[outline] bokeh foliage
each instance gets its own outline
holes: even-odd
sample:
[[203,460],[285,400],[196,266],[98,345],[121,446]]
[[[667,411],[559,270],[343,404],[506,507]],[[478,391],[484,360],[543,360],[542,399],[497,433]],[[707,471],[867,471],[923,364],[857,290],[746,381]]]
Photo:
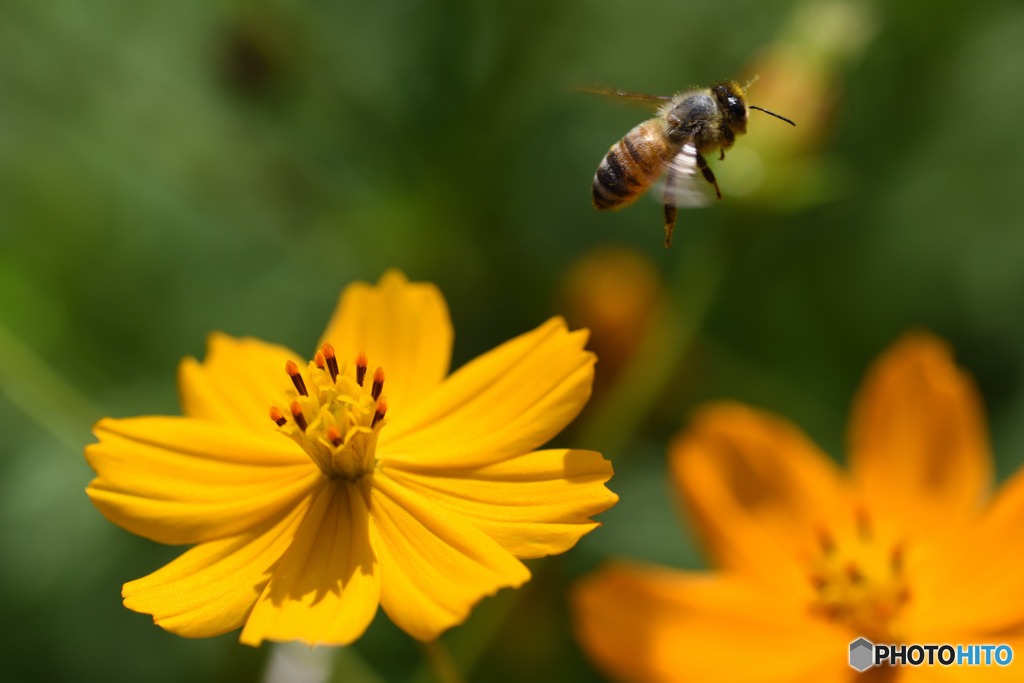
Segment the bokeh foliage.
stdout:
[[[1012,0],[895,0],[870,6],[876,32],[861,54],[835,67],[837,98],[819,147],[823,170],[841,168],[828,199],[793,206],[732,199],[714,208],[682,215],[673,250],[663,249],[658,204],[645,201],[617,215],[597,214],[589,204],[589,183],[602,153],[644,115],[570,90],[595,83],[660,94],[746,73],[759,52],[783,35],[798,4],[779,0],[488,3],[457,0],[391,2],[16,0],[0,4],[0,517],[0,680],[255,681],[267,653],[237,645],[235,634],[200,642],[169,635],[120,605],[119,585],[153,570],[180,552],[132,536],[101,519],[82,491],[91,474],[80,454],[96,417],[177,412],[173,372],[182,355],[202,355],[204,336],[213,328],[310,350],[346,282],[375,278],[390,265],[441,285],[456,326],[455,366],[560,311],[562,283],[574,262],[603,244],[632,248],[653,264],[665,284],[669,306],[687,307],[687,258],[713,242],[722,265],[701,328],[614,455],[621,504],[570,555],[535,565],[537,577],[518,595],[505,591],[447,637],[457,657],[474,652],[470,680],[596,680],[571,641],[563,592],[571,579],[610,554],[699,568],[700,556],[679,526],[664,474],[664,444],[698,401],[731,397],[782,412],[840,459],[847,408],[866,363],[905,328],[922,325],[949,339],[985,394],[1001,476],[1024,462],[1024,127],[1024,7]],[[415,676],[421,655],[413,644],[381,615],[355,650],[389,681]],[[752,119],[750,128],[784,137],[793,131],[766,117]],[[600,449],[567,433],[562,442]]]

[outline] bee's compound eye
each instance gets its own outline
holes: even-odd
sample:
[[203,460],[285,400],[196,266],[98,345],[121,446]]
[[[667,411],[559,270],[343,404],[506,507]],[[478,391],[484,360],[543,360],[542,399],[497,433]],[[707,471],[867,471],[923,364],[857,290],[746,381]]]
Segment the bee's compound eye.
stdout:
[[730,117],[736,120],[743,120],[747,113],[744,103],[738,98],[734,96],[729,96],[727,99],[727,105]]

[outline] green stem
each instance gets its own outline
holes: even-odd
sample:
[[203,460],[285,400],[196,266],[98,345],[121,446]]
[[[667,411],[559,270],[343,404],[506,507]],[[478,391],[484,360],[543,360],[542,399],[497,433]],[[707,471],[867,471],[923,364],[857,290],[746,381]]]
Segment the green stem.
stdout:
[[385,679],[351,646],[337,648],[332,664],[332,676],[327,680],[331,683],[385,683]]
[[440,639],[421,644],[425,659],[437,683],[465,683],[465,680],[459,670],[451,654]]
[[713,302],[726,269],[726,259],[724,250],[714,235],[692,244],[679,268],[674,290],[661,306],[642,342],[611,388],[582,425],[575,440],[581,447],[594,448],[612,460],[619,456],[655,403],[664,393],[677,374],[698,335],[707,311]]
[[80,450],[86,442],[91,424],[103,415],[98,408],[82,395],[36,353],[11,333],[4,325],[0,323],[0,391],[17,407],[60,441],[74,450]]
[[[531,590],[541,576],[550,570],[552,564],[549,557],[532,561],[530,566],[533,577],[530,583],[516,590],[507,589],[500,591],[493,597],[484,600],[475,607],[466,625],[447,632],[445,636],[447,650],[461,672],[470,672],[492,644],[512,612],[519,603]],[[407,683],[433,683],[436,677],[428,663],[424,661],[407,680]]]

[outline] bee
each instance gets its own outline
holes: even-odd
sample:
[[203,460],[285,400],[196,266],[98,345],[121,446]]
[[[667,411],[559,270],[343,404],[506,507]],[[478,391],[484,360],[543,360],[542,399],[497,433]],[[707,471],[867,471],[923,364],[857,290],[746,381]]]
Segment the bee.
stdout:
[[698,206],[705,203],[705,196],[696,186],[697,170],[713,187],[718,200],[723,199],[717,181],[703,154],[719,150],[721,160],[725,159],[725,151],[732,147],[737,136],[746,133],[749,109],[757,109],[796,126],[793,121],[762,108],[746,104],[746,90],[757,79],[756,75],[742,87],[734,81],[721,81],[707,88],[689,90],[670,97],[606,90],[584,89],[589,92],[634,100],[660,108],[658,116],[637,125],[608,151],[595,173],[592,188],[593,205],[599,210],[616,210],[627,206],[646,191],[665,172],[666,176],[663,196],[666,237],[665,246],[670,246],[679,206]]

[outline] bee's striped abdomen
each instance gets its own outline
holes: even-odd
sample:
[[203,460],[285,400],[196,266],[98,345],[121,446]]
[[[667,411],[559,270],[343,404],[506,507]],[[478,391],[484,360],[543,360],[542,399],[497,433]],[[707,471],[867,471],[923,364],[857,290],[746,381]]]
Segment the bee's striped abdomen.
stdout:
[[621,140],[613,145],[599,166],[594,178],[592,190],[593,204],[599,211],[622,208],[636,199],[657,179],[674,155],[674,145],[667,140],[662,132],[660,119],[651,119],[636,126]]

